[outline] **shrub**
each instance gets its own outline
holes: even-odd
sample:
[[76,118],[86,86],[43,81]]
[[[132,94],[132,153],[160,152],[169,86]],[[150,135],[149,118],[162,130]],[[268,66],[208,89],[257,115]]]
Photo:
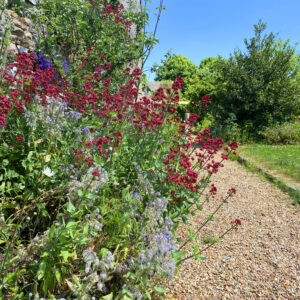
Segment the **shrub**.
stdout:
[[246,51],[236,50],[232,56],[227,60],[217,62],[217,69],[220,74],[216,83],[215,95],[212,107],[214,116],[219,119],[221,124],[226,120],[230,119],[233,113],[237,124],[244,130],[249,123],[253,124],[248,131],[253,135],[258,136],[258,132],[264,128],[272,126],[278,123],[292,121],[294,117],[299,115],[300,106],[299,105],[299,55],[296,51],[296,48],[291,46],[288,41],[278,41],[273,33],[263,35],[267,25],[261,22],[254,26],[255,32],[254,37],[249,40],[245,40]]
[[295,122],[293,123],[285,123],[281,125],[274,127],[270,127],[261,132],[261,134],[269,144],[296,144],[300,143],[300,124],[299,122]]

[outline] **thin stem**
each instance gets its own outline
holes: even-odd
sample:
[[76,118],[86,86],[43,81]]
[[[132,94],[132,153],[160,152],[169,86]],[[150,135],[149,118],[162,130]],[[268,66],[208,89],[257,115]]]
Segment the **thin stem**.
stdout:
[[[159,12],[158,13],[156,21],[155,28],[153,34],[153,38],[155,38],[157,32],[158,26],[160,19],[163,8],[163,0],[160,0]],[[144,54],[148,53],[147,54],[145,58],[142,63],[142,71],[143,69],[143,68],[151,53],[151,51],[153,47],[151,44],[144,52]]]
[[[205,227],[207,223],[211,220],[211,217],[213,217],[219,210],[224,204],[229,197],[229,194],[220,204],[211,215],[212,216],[209,218],[207,218],[205,222],[201,224],[199,228],[198,228],[194,234],[195,235],[197,235],[203,227]],[[179,249],[180,250],[191,240],[190,236]]]
[[[196,253],[189,256],[180,260],[179,263],[181,263],[193,257],[195,257],[195,256],[200,254],[207,250],[215,244],[217,243],[217,240],[215,240],[215,241],[208,245],[208,246],[201,250]],[[223,233],[219,238],[220,241],[226,234],[227,234],[235,228],[237,228],[237,225],[233,225]]]

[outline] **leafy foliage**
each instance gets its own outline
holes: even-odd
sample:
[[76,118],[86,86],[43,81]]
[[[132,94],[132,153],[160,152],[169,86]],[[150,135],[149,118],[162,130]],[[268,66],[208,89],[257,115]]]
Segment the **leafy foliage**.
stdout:
[[[14,64],[8,65],[2,81],[1,126],[0,168],[1,172],[1,257],[1,293],[5,296],[15,292],[20,298],[33,293],[49,297],[60,296],[67,290],[67,295],[86,299],[111,295],[120,299],[126,294],[133,298],[145,296],[150,299],[153,291],[163,291],[152,282],[153,275],[171,276],[183,257],[176,255],[176,240],[173,236],[180,220],[188,222],[188,216],[217,194],[213,184],[204,196],[204,188],[210,184],[210,177],[224,164],[214,161],[214,156],[223,145],[222,139],[211,139],[207,129],[195,136],[191,135],[193,125],[198,115],[191,115],[186,124],[180,124],[175,112],[183,82],[182,78],[176,80],[166,94],[162,87],[151,99],[144,97],[137,100],[137,90],[135,86],[141,73],[137,68],[124,70],[129,83],[120,87],[118,93],[114,93],[109,81],[99,75],[97,64],[92,72],[83,65],[82,73],[90,75],[82,78],[78,90],[65,79],[56,80],[57,73],[53,66],[46,66],[33,55],[23,52]],[[237,147],[236,142],[224,150],[232,153]],[[197,164],[192,166],[192,153],[199,157]],[[84,59],[95,56],[92,49]],[[221,202],[218,209],[225,203],[232,192]],[[200,150],[193,148],[197,144],[203,145]],[[228,155],[222,153],[222,159],[228,159]],[[7,89],[8,83],[12,84],[12,89]],[[195,257],[200,256],[197,249]],[[200,171],[195,171],[197,165]]]
[[300,142],[300,126],[299,122],[292,122],[288,123],[284,123],[281,125],[275,127],[271,127],[267,128],[261,133],[265,138],[268,143],[273,144],[299,144]]
[[243,130],[248,125],[248,131],[255,133],[266,126],[270,126],[276,123],[290,120],[299,114],[300,107],[299,96],[299,81],[296,76],[299,72],[299,56],[295,53],[295,49],[289,45],[289,41],[277,41],[274,34],[263,35],[266,25],[260,21],[255,27],[255,36],[249,40],[245,40],[246,52],[244,53],[240,50],[236,50],[228,61],[223,61],[218,64],[218,69],[220,73],[220,79],[217,84],[217,95],[213,108],[215,117],[219,119],[220,124],[230,117],[230,115],[234,115],[235,121]]
[[194,112],[195,106],[198,106],[194,103],[199,101],[204,96],[208,94],[211,98],[214,103],[217,91],[217,86],[216,84],[218,79],[220,79],[220,74],[217,69],[218,63],[222,61],[222,57],[212,58],[214,57],[209,57],[202,60],[199,67],[199,71],[192,77],[186,90],[185,97],[189,102],[188,108],[190,112]]
[[185,84],[183,88],[183,93],[184,93],[192,77],[198,73],[198,69],[191,60],[182,55],[177,55],[173,54],[172,56],[169,51],[165,56],[164,60],[161,61],[162,65],[153,65],[153,69],[156,73],[155,80],[161,81],[162,80],[174,80],[179,77],[183,77]]

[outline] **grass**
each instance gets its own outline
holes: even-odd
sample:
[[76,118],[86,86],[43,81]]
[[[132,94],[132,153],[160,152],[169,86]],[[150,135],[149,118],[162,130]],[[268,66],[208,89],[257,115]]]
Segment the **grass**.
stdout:
[[[272,145],[251,144],[247,145],[241,145],[238,149],[238,154],[247,160],[242,160],[241,157],[231,155],[229,159],[237,160],[248,169],[248,170],[259,174],[285,192],[294,200],[294,204],[300,204],[300,145]],[[262,166],[265,170],[261,169]],[[290,182],[292,186],[289,185]]]
[[289,177],[297,183],[300,183],[300,145],[271,145],[253,144],[248,145],[241,145],[238,149],[238,153],[243,156],[257,163],[261,166],[267,169],[271,172],[278,173],[277,174]]

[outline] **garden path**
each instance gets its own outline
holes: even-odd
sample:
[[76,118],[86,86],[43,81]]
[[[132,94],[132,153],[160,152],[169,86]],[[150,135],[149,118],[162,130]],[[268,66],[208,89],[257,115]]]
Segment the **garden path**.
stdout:
[[[300,207],[293,206],[290,199],[276,187],[265,181],[255,174],[248,172],[236,162],[228,161],[215,177],[213,181],[218,188],[219,195],[225,195],[229,187],[235,187],[237,191],[236,195],[216,214],[215,221],[209,223],[201,234],[214,236],[223,232],[229,227],[230,221],[239,218],[243,221],[238,231],[228,234],[219,244],[214,245],[203,254],[208,259],[203,261],[187,260],[179,268],[180,274],[165,282],[170,299],[235,299],[300,299]],[[203,211],[199,213],[190,221],[194,229],[202,223],[206,215],[210,213],[217,206],[217,198],[207,205]],[[182,225],[179,230],[180,238],[186,236],[186,226]]]

